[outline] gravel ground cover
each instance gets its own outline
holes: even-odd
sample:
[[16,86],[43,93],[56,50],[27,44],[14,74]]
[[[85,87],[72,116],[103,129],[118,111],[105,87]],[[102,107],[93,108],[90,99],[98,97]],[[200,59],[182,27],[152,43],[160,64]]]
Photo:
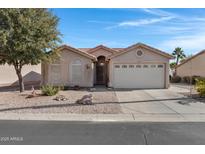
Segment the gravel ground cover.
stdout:
[[[0,113],[4,112],[15,113],[62,113],[85,114],[116,114],[121,113],[121,109],[114,91],[103,90],[101,91],[78,90],[77,90],[69,90],[65,91],[60,91],[58,95],[54,96],[37,96],[33,98],[26,98],[30,93],[31,95],[31,91],[25,91],[24,93],[20,93],[17,91],[12,91],[0,92]],[[93,105],[79,105],[75,103],[77,99],[78,99],[87,94],[92,94],[93,96]],[[69,99],[65,101],[58,101],[54,100],[54,98],[59,95],[64,95],[64,96]],[[40,90],[36,90],[37,94],[41,94]]]

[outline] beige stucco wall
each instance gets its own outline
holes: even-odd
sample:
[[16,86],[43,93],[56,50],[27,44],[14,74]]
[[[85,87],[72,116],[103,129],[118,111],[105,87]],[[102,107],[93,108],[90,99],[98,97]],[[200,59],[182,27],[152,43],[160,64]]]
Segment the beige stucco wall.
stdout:
[[192,77],[193,75],[205,77],[205,53],[204,53],[200,55],[199,55],[178,67],[177,68],[177,75],[182,76],[180,77],[189,76],[191,75]]
[[[10,85],[14,85],[18,84],[18,79],[15,70],[13,66],[10,66],[6,64],[7,65],[0,65],[0,86]],[[25,84],[27,83],[36,82],[40,82],[41,80],[41,64],[37,64],[39,65],[27,65],[23,66],[22,71],[22,73]]]
[[[169,86],[169,59],[165,57],[148,50],[144,48],[139,48],[135,48],[123,54],[113,58],[110,60],[109,73],[109,86],[112,87],[113,87],[113,73],[114,67],[113,69],[113,64],[122,63],[133,63],[137,64],[150,63],[165,64],[165,88],[168,88]],[[136,51],[139,49],[141,49],[143,51],[143,55],[142,57],[138,57],[136,54]]]
[[[60,59],[58,63],[52,64],[43,65],[42,68],[44,68],[44,79],[43,83],[46,84],[59,85],[70,86],[74,86],[76,85],[72,83],[71,76],[71,66],[72,62],[76,60],[80,60],[82,65],[82,79],[81,83],[78,84],[78,86],[85,87],[92,87],[93,85],[93,75],[94,77],[93,70],[93,64],[92,60],[86,57],[76,53],[70,50],[66,49],[64,49],[61,53]],[[59,80],[54,82],[54,80],[57,78],[54,76],[52,76],[51,68],[54,64],[56,66],[60,69],[59,70],[58,76]],[[88,65],[91,68],[87,68]]]
[[99,49],[91,53],[93,55],[97,58],[97,57],[102,56],[108,57],[108,56],[112,55],[112,53],[104,49]]

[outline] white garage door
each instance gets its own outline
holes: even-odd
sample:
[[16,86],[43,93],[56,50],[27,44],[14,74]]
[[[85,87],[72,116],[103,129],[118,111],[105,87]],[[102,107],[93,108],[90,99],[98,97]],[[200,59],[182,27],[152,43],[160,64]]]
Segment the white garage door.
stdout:
[[162,64],[114,64],[114,87],[117,88],[163,88],[165,87],[164,80],[165,80],[164,77],[165,66]]

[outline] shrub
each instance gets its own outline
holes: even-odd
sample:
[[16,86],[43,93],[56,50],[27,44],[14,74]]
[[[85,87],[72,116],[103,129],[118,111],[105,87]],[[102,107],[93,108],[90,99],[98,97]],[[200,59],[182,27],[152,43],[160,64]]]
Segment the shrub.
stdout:
[[171,79],[172,84],[173,83],[177,83],[181,82],[181,77],[179,76],[173,76]]
[[200,78],[200,76],[195,76],[189,77],[191,76],[185,76],[184,78],[183,76],[183,81],[186,83],[190,84],[191,81],[191,84],[195,84],[196,83],[196,79]]
[[54,86],[54,87],[59,89],[60,90],[64,90],[65,86],[63,85],[59,86]]
[[42,90],[43,95],[50,96],[51,96],[55,95],[59,92],[60,88],[55,86],[49,85],[45,85],[41,87],[41,92]]
[[192,83],[192,84],[196,84],[197,79],[200,79],[202,77],[198,76],[193,76]]
[[190,78],[189,76],[184,76],[183,78],[183,82],[188,83]]
[[205,96],[205,78],[199,78],[201,79],[196,79],[196,87],[197,93],[198,91],[200,96]]
[[55,88],[59,88],[59,90],[63,90],[62,91],[70,89],[69,88],[69,86],[60,85],[58,86],[54,86]]

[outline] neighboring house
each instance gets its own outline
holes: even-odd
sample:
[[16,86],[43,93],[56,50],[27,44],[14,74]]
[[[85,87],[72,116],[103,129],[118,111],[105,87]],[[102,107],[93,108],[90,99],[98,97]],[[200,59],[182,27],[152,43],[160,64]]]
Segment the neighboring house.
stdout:
[[181,77],[190,76],[198,76],[205,77],[205,50],[202,51],[195,55],[185,60],[180,64],[176,67],[176,71],[177,75]]
[[[32,84],[40,84],[41,80],[41,64],[37,64],[39,65],[27,65],[23,66],[22,71],[22,73],[25,85]],[[15,71],[14,66],[10,66],[6,64],[4,65],[0,65],[0,87],[5,86],[14,86],[18,85],[18,78]]]
[[66,45],[60,46],[60,58],[51,64],[42,64],[42,83],[45,84],[72,86],[91,87],[95,85],[105,85],[110,87],[119,88],[168,88],[169,84],[169,61],[173,56],[154,48],[147,45],[140,43],[138,43],[133,45],[126,48],[109,48],[105,46],[101,45],[94,48],[74,48]]

